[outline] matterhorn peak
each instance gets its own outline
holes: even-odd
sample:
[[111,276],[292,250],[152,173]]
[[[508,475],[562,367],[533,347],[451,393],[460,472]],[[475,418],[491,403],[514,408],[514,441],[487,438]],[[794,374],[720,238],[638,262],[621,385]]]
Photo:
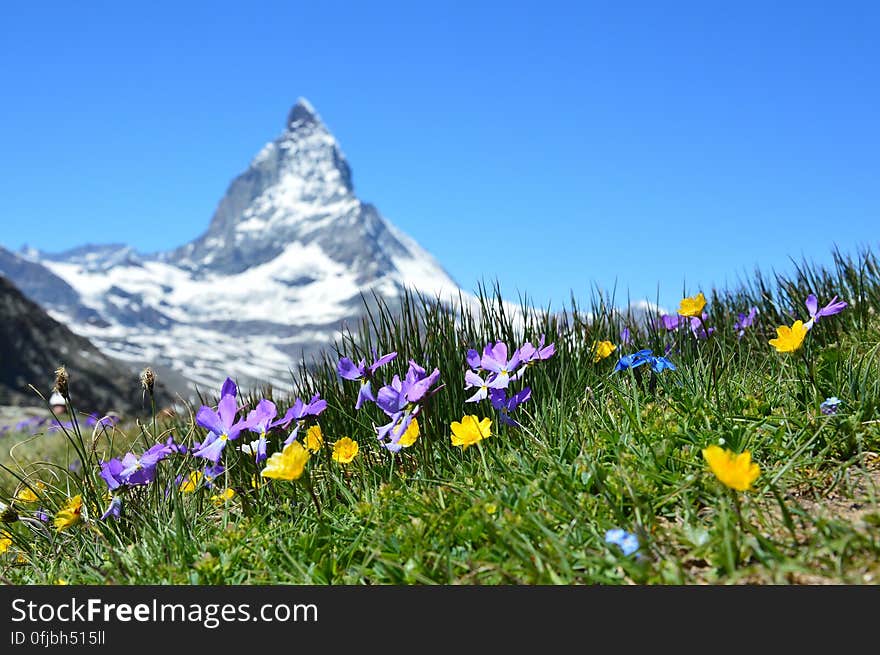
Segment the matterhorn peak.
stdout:
[[287,129],[292,130],[305,125],[321,124],[321,120],[316,111],[309,101],[303,97],[300,97],[290,111],[287,120]]

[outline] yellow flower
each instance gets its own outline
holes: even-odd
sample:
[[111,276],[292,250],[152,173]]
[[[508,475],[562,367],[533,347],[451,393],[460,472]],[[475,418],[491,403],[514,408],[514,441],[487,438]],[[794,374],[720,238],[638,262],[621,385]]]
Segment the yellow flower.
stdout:
[[414,444],[417,439],[420,435],[420,430],[418,422],[416,418],[413,418],[407,429],[400,438],[398,444],[404,447],[408,447]]
[[343,464],[347,464],[351,462],[357,454],[359,449],[358,443],[348,437],[344,437],[334,443],[332,458],[335,461]]
[[593,343],[593,351],[594,353],[593,362],[596,363],[610,355],[617,347],[607,340],[606,341],[596,342]]
[[211,501],[217,506],[221,506],[232,499],[235,495],[235,490],[231,488],[226,488],[223,492],[211,496]]
[[66,580],[59,578],[55,581],[55,585],[67,585],[69,584]]
[[77,524],[81,520],[82,504],[82,499],[81,495],[77,495],[72,498],[69,498],[64,508],[58,511],[54,519],[55,528],[60,531]]
[[778,352],[794,352],[800,348],[808,331],[807,327],[802,321],[798,320],[789,328],[788,326],[780,326],[776,328],[777,332],[777,338],[769,340],[769,344],[775,347]]
[[197,489],[202,478],[203,477],[201,471],[194,471],[188,474],[179,487],[179,491],[183,493],[192,493]]
[[6,552],[12,544],[12,539],[5,535],[0,535],[0,555]]
[[42,493],[45,489],[45,485],[40,481],[35,481],[21,488],[16,495],[14,499],[18,501],[28,503],[33,502],[37,502],[39,499],[35,492],[35,490]]
[[727,487],[740,491],[750,490],[752,484],[758,477],[760,473],[760,468],[758,464],[751,461],[751,456],[749,450],[739,454],[712,444],[701,452],[716,477]]
[[475,444],[491,435],[491,421],[488,417],[480,420],[474,415],[467,415],[462,418],[461,422],[451,422],[452,435],[451,436],[452,444],[456,446],[461,446],[463,450],[470,446]]
[[305,464],[310,456],[310,452],[297,441],[293,441],[280,452],[273,453],[267,461],[266,466],[261,473],[263,477],[288,480],[298,479],[303,473]]
[[309,428],[308,429],[304,440],[306,448],[313,453],[317,453],[321,448],[323,444],[323,438],[321,429],[319,425],[316,425]]
[[702,317],[702,312],[706,304],[706,300],[703,293],[699,292],[696,296],[691,297],[687,297],[681,300],[678,314],[687,317]]

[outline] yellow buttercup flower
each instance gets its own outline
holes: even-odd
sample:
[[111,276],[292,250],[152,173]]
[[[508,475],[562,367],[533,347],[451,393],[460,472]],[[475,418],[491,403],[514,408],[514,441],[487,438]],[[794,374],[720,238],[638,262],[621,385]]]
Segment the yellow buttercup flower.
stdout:
[[12,544],[12,539],[5,535],[0,535],[0,555],[6,552]]
[[701,451],[714,474],[723,484],[732,489],[739,491],[745,491],[750,489],[752,484],[760,475],[760,468],[758,464],[751,461],[751,456],[749,451],[738,454],[715,445],[711,445]]
[[797,319],[791,327],[785,326],[780,326],[776,328],[777,332],[777,338],[769,340],[769,344],[775,347],[778,352],[794,352],[800,348],[808,331],[807,326],[801,321]]
[[357,454],[359,449],[358,443],[348,437],[343,437],[343,438],[335,442],[333,448],[332,459],[337,462],[343,464],[347,464],[351,462]]
[[480,420],[474,415],[467,415],[462,418],[461,422],[451,422],[451,428],[452,432],[451,439],[453,445],[462,447],[462,450],[481,441],[491,435],[491,421],[488,417]]
[[19,490],[14,499],[21,502],[29,503],[38,501],[39,499],[35,491],[42,492],[45,490],[45,485],[40,481],[29,482],[27,486],[23,487]]
[[699,292],[696,296],[691,297],[687,297],[681,300],[678,314],[687,317],[702,317],[702,312],[706,304],[706,300],[703,293]]
[[55,585],[59,585],[64,586],[69,584],[66,580],[59,578],[55,581]]
[[203,476],[201,471],[194,471],[188,474],[179,487],[179,491],[183,493],[193,493],[198,487]]
[[304,440],[306,448],[313,453],[317,453],[321,448],[323,444],[323,437],[321,429],[319,425],[316,425],[309,428],[308,429]]
[[217,506],[221,506],[232,499],[236,493],[234,489],[230,488],[226,488],[223,492],[211,496],[211,501]]
[[293,441],[280,452],[273,453],[266,463],[266,467],[261,471],[261,476],[275,479],[296,480],[304,473],[304,467],[310,456],[310,452],[297,441]]
[[594,353],[593,362],[596,363],[610,355],[617,347],[607,340],[606,341],[596,342],[593,343],[593,351]]
[[400,438],[398,444],[404,447],[408,447],[414,444],[417,439],[420,435],[420,430],[418,422],[416,418],[413,418],[403,435]]
[[76,524],[81,520],[82,506],[82,498],[80,494],[68,499],[64,507],[56,513],[54,520],[54,525],[56,529],[60,531],[68,528]]

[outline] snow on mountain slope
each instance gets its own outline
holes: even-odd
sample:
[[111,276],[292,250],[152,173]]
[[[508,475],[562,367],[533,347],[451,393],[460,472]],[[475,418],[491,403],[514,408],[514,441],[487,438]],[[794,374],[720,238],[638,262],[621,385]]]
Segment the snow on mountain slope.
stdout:
[[245,384],[272,384],[283,389],[290,385],[289,373],[302,359],[330,345],[347,322],[356,321],[364,312],[362,296],[376,292],[393,305],[407,287],[434,297],[458,297],[459,287],[430,254],[384,219],[375,208],[355,195],[349,167],[336,141],[308,102],[302,99],[291,109],[283,135],[261,149],[245,172],[234,179],[219,204],[205,234],[174,251],[144,255],[125,245],[86,246],[54,255],[26,249],[21,258],[50,270],[47,279],[59,279],[79,296],[62,304],[53,303],[49,293],[34,298],[52,315],[114,357],[139,364],[147,362],[169,366],[193,383],[214,388],[229,374]]

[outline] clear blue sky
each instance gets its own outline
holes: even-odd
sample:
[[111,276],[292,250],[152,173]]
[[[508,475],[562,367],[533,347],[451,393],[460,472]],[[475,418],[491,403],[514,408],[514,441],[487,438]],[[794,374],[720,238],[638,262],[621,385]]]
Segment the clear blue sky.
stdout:
[[465,288],[472,289],[479,279],[498,277],[508,298],[526,290],[542,304],[588,294],[593,285],[637,296],[676,302],[685,283],[689,292],[715,284],[733,284],[756,267],[787,269],[789,256],[827,262],[833,243],[845,250],[880,243],[880,2],[726,2],[334,3],[310,2],[19,2],[0,5],[0,245],[58,250],[87,242],[127,242],[146,252],[181,245],[203,231],[228,184],[260,148],[282,130],[287,111],[299,96],[308,97],[338,139],[352,166],[357,193],[430,250]]

